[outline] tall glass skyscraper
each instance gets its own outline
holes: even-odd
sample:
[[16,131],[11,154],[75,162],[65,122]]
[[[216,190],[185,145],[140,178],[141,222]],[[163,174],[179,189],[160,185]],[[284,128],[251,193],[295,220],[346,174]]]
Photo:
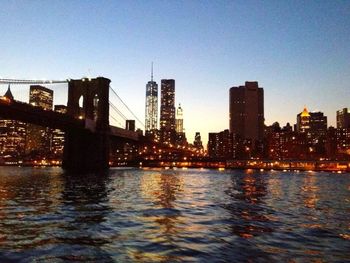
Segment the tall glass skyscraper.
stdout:
[[161,96],[160,119],[161,141],[165,143],[171,143],[174,141],[175,129],[175,79],[161,79]]
[[[33,153],[41,155],[44,155],[50,152],[51,146],[51,136],[52,132],[50,128],[46,127],[39,126],[34,124],[28,124],[27,128],[26,149],[27,153]],[[39,85],[30,85],[29,103],[34,106],[39,107],[46,110],[52,110],[53,106],[53,90],[44,87]]]
[[153,80],[153,65],[152,63],[151,77],[151,81],[149,81],[146,85],[146,95],[145,116],[145,128],[146,132],[149,131],[155,130],[157,129],[158,109],[158,87],[157,83]]

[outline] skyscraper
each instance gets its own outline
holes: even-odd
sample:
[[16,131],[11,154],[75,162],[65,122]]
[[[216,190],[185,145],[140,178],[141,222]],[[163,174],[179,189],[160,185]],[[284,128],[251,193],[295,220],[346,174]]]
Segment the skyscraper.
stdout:
[[[52,132],[52,149],[51,151],[55,157],[60,158],[61,158],[63,154],[64,142],[64,138],[65,134],[64,131],[63,131],[59,129],[54,129]],[[64,114],[67,112],[67,106],[63,105],[55,105],[54,107],[54,111]]]
[[[8,156],[16,158],[21,157],[24,153],[25,146],[26,124],[20,121],[4,119],[0,119],[0,155],[4,156]],[[9,86],[7,91],[3,97],[9,100],[14,100],[12,93]]]
[[199,150],[203,150],[203,144],[201,138],[200,132],[196,132],[195,135],[195,136],[193,144],[195,148]]
[[230,132],[235,134],[243,139],[250,139],[254,142],[263,140],[264,124],[264,93],[263,88],[258,87],[258,82],[245,82],[245,86],[234,87],[230,88],[230,106],[229,110],[230,120]]
[[[27,153],[46,154],[50,152],[51,144],[51,129],[47,127],[44,127],[32,124],[28,124],[27,128],[26,149]],[[30,85],[29,103],[40,108],[48,110],[52,110],[53,104],[53,90],[44,87],[39,85]]]
[[175,79],[161,79],[161,96],[160,119],[161,142],[166,143],[171,143],[174,141],[175,129]]
[[182,133],[184,132],[183,123],[183,108],[182,110],[181,105],[180,103],[176,111],[176,132],[178,133]]
[[297,115],[297,125],[296,123],[297,132],[302,133],[308,132],[310,129],[310,115],[306,107],[304,107],[303,111]]
[[151,77],[151,81],[149,81],[146,85],[146,95],[145,116],[145,128],[146,132],[150,131],[155,130],[157,129],[158,109],[158,87],[157,83],[153,80],[153,64],[152,62]]
[[350,112],[348,108],[343,108],[342,110],[338,110],[336,113],[337,128],[350,128]]

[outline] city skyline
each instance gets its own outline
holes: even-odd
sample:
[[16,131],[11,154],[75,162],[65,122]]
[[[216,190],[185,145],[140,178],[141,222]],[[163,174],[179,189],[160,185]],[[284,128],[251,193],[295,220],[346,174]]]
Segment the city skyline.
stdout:
[[[0,46],[4,53],[0,62],[2,70],[0,77],[61,79],[100,75],[110,78],[121,97],[131,106],[140,119],[144,119],[144,85],[149,79],[149,65],[152,60],[155,64],[155,80],[158,84],[162,78],[176,79],[176,106],[180,101],[183,106],[186,135],[191,143],[196,132],[200,131],[205,143],[208,132],[218,132],[228,128],[228,89],[246,81],[258,81],[265,90],[265,125],[278,121],[283,125],[287,122],[296,123],[296,114],[306,105],[310,111],[323,111],[328,118],[329,125],[336,126],[336,111],[349,106],[348,94],[350,50],[348,45],[350,36],[348,12],[350,8],[349,2],[282,2],[227,2],[213,3],[187,2],[175,3],[154,1],[152,6],[157,6],[156,12],[150,12],[149,3],[128,3],[66,2],[13,2],[3,2],[3,10],[7,12],[0,17],[0,22],[5,25],[3,41]],[[170,11],[171,21],[166,20],[166,11]],[[66,104],[64,100],[57,98],[56,104]],[[17,90],[13,89],[14,97],[18,98]],[[40,16],[35,15],[37,10],[42,11]],[[33,66],[33,61],[40,62]],[[3,87],[2,95],[7,87]]]

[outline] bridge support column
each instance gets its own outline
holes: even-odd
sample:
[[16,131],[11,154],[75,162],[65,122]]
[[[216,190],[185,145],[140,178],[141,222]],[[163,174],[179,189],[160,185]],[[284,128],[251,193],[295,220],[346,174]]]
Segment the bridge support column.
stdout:
[[93,133],[87,130],[81,131],[74,130],[66,131],[64,152],[63,161],[63,168],[70,171],[79,172],[89,172],[103,170],[109,168],[109,147],[110,149],[109,135],[105,133]]
[[[87,79],[69,80],[68,93],[67,113],[73,117],[79,119],[84,119],[86,127],[81,129],[68,129],[65,134],[65,141],[63,159],[63,169],[79,172],[91,172],[109,168],[109,150],[110,146],[109,139],[110,128],[109,123],[109,87],[110,79],[99,77],[94,79]],[[78,104],[83,99],[82,105]]]

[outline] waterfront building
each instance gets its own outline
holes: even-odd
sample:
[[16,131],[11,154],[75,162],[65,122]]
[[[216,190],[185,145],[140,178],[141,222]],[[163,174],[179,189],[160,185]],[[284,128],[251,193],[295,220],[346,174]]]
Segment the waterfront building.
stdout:
[[230,88],[229,117],[229,126],[230,132],[234,134],[242,139],[252,140],[254,146],[258,141],[262,141],[264,132],[264,93],[263,88],[259,87],[257,82],[250,82],[246,81],[244,86],[234,87]]
[[[4,119],[0,119],[0,156],[4,157],[5,156],[12,158],[20,158],[23,156],[25,148],[26,124],[20,121]],[[10,84],[5,94],[2,98],[10,101],[15,100],[10,89]]]
[[[65,135],[64,131],[63,131],[59,129],[53,129],[52,132],[52,145],[51,152],[52,152],[54,157],[59,158],[61,158],[63,155],[64,141]],[[54,107],[54,111],[64,114],[66,114],[67,110],[67,106],[63,105],[55,105]]]
[[343,108],[342,110],[338,110],[336,113],[336,116],[337,128],[350,128],[350,112],[348,108]]
[[327,116],[324,116],[323,112],[308,112],[306,106],[303,111],[297,115],[297,133],[304,133],[306,136],[309,149],[309,158],[314,159],[321,157],[319,156],[324,156],[326,152],[325,145],[327,133]]
[[297,116],[297,118],[296,131],[300,133],[308,132],[310,128],[310,115],[306,107],[304,107],[304,110],[300,113]]
[[232,157],[232,151],[233,147],[232,142],[232,135],[227,128],[226,130],[216,133],[209,133],[208,140],[208,154],[210,158],[215,159],[221,159],[225,160],[233,158]]
[[327,156],[330,159],[346,160],[350,160],[350,128],[339,128],[329,127],[327,134],[326,141],[325,146],[326,144]]
[[145,116],[145,129],[146,133],[150,131],[153,131],[157,129],[158,111],[158,84],[154,81],[153,80],[153,65],[152,63],[151,76],[151,81],[149,81],[146,85],[146,95]]
[[170,144],[174,143],[175,138],[176,134],[175,127],[175,79],[161,79],[161,96],[160,119],[160,138],[161,142],[166,144]]
[[201,138],[200,132],[196,132],[195,135],[194,141],[193,144],[194,148],[200,151],[203,151],[204,147],[203,149],[203,144]]
[[[51,146],[51,136],[52,132],[50,128],[36,125],[32,124],[28,124],[27,127],[26,148],[26,152],[30,154],[41,155],[45,155],[50,152]],[[38,85],[30,85],[29,103],[34,106],[39,107],[45,110],[52,110],[53,104],[53,91],[45,87]]]

